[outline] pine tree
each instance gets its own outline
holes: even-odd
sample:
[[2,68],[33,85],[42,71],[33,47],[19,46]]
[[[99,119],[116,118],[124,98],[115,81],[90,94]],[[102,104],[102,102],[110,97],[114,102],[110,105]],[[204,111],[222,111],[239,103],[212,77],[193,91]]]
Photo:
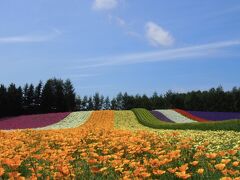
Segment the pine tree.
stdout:
[[[64,84],[62,80],[54,79],[54,89],[55,95],[54,93],[55,99],[55,103],[54,103],[56,107],[56,111],[58,112],[69,111],[74,109],[68,109],[68,101],[67,94],[65,94],[66,90],[64,90]],[[75,102],[75,99],[74,100]]]
[[94,110],[94,105],[92,97],[89,97],[88,99],[88,103],[87,110]]
[[117,110],[118,107],[117,102],[117,101],[114,97],[111,102],[111,109],[113,110]]
[[7,105],[6,103],[7,109],[7,115],[14,116],[12,115],[17,115],[21,114],[22,106],[22,91],[21,87],[17,88],[16,88],[15,84],[12,83],[8,88],[7,93]]
[[71,82],[69,79],[67,79],[64,84],[64,90],[66,109],[68,111],[73,111],[75,108],[76,104],[75,100],[76,96],[75,91]]
[[116,101],[117,107],[116,107],[118,110],[122,110],[123,108],[123,104],[124,106],[123,101],[123,96],[121,92],[117,95],[116,99],[117,103]]
[[81,110],[82,100],[80,96],[76,96],[76,101],[75,99],[76,105],[76,106],[74,110],[79,111]]
[[111,109],[111,105],[109,97],[107,96],[104,101],[104,106],[103,106],[105,110],[107,110]]
[[85,96],[84,97],[81,104],[81,110],[85,110],[83,111],[88,110],[88,98],[89,97]]
[[52,79],[49,79],[44,86],[42,91],[41,106],[41,111],[45,113],[49,112],[53,112],[56,108],[54,104],[55,99],[55,95],[53,81]]
[[93,97],[93,105],[94,105],[93,109],[95,110],[99,110],[101,107],[100,108],[101,104],[101,101],[99,93],[95,93],[95,95]]
[[27,104],[28,104],[30,108],[34,106],[34,88],[33,84],[30,84],[30,85],[27,92]]
[[38,85],[35,87],[34,94],[35,102],[35,106],[39,107],[41,103],[41,101],[42,89],[43,85],[41,80]]
[[7,100],[7,90],[4,85],[0,85],[0,117],[6,116],[7,114],[7,106],[6,108]]
[[25,84],[23,88],[23,108],[26,114],[26,112],[27,112],[29,107],[28,100],[28,95],[29,85],[27,84]]

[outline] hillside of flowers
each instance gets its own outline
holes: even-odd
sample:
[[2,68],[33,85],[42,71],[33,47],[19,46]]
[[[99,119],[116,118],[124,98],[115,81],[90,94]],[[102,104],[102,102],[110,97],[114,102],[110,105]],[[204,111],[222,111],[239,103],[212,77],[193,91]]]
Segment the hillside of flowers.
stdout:
[[188,130],[167,130],[155,129],[142,125],[139,121],[138,117],[131,111],[114,111],[109,110],[105,111],[82,112],[71,114],[55,125],[46,126],[46,129],[30,129],[6,131],[7,130],[0,131],[0,177],[3,179],[64,179],[158,179],[239,179],[240,175],[240,133],[233,131],[210,131]]

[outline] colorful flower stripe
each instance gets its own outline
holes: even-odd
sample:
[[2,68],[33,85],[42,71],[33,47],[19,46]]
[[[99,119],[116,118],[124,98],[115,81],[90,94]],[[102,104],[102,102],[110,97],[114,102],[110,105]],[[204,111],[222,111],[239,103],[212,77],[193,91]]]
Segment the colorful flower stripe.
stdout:
[[189,113],[200,118],[206,119],[210,121],[220,121],[227,120],[240,119],[240,112],[212,112],[196,111],[186,111]]
[[156,111],[150,111],[151,113],[152,114],[161,121],[167,122],[174,123],[174,122],[161,113],[162,112]]
[[53,124],[57,123],[63,119],[71,113],[69,112],[66,112],[62,113],[51,113],[47,114],[29,115],[24,115],[15,117],[7,118],[2,118],[0,121],[0,129],[6,130],[17,129],[22,129],[35,128],[44,127]]
[[51,129],[60,129],[75,128],[85,123],[86,121],[90,116],[92,112],[93,111],[83,111],[79,112],[73,112],[71,113],[65,118],[59,122],[55,124],[50,125],[42,128],[38,128],[39,130],[44,129],[44,130]]
[[[169,130],[150,128],[141,124],[140,124],[135,115],[132,111],[128,111],[127,110],[123,111],[115,111],[114,123],[114,127],[117,129],[136,131],[142,130],[156,133],[160,136],[163,137],[161,136],[171,137],[171,134],[176,134],[180,140],[181,139],[190,138],[195,141],[196,144],[201,144],[204,142],[211,142],[206,150],[209,152],[219,151],[224,150],[233,149],[237,147],[236,145],[239,144],[240,140],[240,132],[228,131],[214,131],[206,130],[208,131],[196,130]],[[228,140],[231,139],[231,141]]]
[[209,121],[203,118],[202,118],[195,116],[188,112],[180,109],[174,109],[175,111],[190,119],[200,122],[209,122]]
[[102,111],[96,111],[92,112],[92,113],[88,120],[81,126],[80,126],[81,128],[90,129],[97,129],[95,130],[104,129],[113,129],[114,127],[114,111],[110,110],[106,110]]
[[155,110],[161,113],[169,119],[176,123],[188,123],[197,122],[184,116],[180,114],[173,110]]
[[148,130],[150,131],[154,129],[147,127],[143,125],[138,122],[137,118],[133,112],[129,110],[125,110],[123,111],[114,111],[114,126],[116,129],[127,130],[133,130],[131,131],[140,130]]

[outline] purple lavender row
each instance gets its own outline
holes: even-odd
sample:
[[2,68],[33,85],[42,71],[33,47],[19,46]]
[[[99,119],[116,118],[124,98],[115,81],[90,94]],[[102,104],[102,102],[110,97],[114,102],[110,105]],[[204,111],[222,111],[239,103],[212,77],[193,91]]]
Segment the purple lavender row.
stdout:
[[155,117],[162,121],[166,122],[175,123],[173,121],[168,118],[160,112],[156,111],[150,111]]
[[240,119],[240,113],[236,112],[212,112],[196,111],[186,111],[188,112],[195,116],[199,116],[198,117],[212,121],[220,121],[227,120]]
[[33,128],[44,127],[49,125],[54,124],[60,121],[70,114],[69,112],[65,112],[63,113],[50,113],[46,114],[30,115],[24,115],[15,117],[5,118],[0,119],[0,130],[21,129]]

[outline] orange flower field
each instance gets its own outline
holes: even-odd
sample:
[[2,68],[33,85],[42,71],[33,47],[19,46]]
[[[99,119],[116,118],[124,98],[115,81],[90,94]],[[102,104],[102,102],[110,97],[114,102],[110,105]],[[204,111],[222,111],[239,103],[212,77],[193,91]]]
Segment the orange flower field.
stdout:
[[[77,128],[58,130],[30,130],[0,131],[0,179],[105,179],[231,179],[240,180],[240,149],[237,143],[233,148],[223,148],[212,150],[211,141],[203,138],[200,140],[194,136],[184,135],[184,131],[163,131],[160,133],[149,128],[144,128],[141,131],[141,125],[137,125],[135,117],[128,111],[116,112],[108,110],[106,111],[94,111],[86,122]],[[131,125],[131,128],[126,128],[127,124]]]

